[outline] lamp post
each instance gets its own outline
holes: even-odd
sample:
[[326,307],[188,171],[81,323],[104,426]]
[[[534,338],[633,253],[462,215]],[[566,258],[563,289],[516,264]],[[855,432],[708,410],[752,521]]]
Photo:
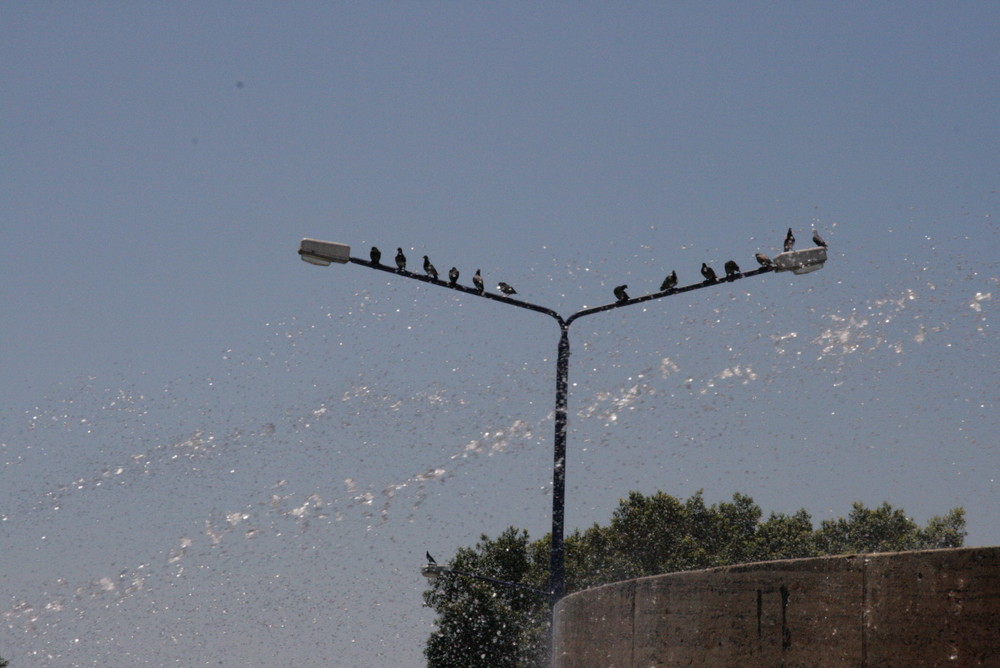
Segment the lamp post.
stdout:
[[[821,268],[827,259],[826,247],[820,246],[794,251],[786,251],[774,257],[767,265],[751,271],[739,272],[721,279],[707,279],[699,283],[677,287],[582,310],[564,318],[551,309],[513,298],[447,282],[434,277],[384,265],[375,260],[367,260],[351,257],[348,245],[306,238],[302,240],[298,251],[303,261],[323,266],[333,263],[345,264],[349,262],[473,295],[545,314],[556,320],[560,328],[557,362],[555,408],[552,527],[548,597],[551,617],[555,605],[565,593],[564,544],[564,529],[568,387],[568,377],[570,350],[569,331],[571,324],[581,317],[730,282],[774,271],[791,271],[796,274],[807,273]],[[462,573],[470,577],[489,580],[485,577]]]
[[544,596],[548,596],[550,592],[518,583],[509,582],[476,574],[459,571],[435,564],[427,564],[420,569],[423,576],[433,583],[442,575],[466,577],[504,586],[514,588],[525,590]]

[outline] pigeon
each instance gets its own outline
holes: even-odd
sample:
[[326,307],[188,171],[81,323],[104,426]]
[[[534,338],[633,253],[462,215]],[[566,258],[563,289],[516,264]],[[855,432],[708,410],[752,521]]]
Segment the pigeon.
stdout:
[[396,266],[400,271],[405,270],[406,264],[406,257],[403,253],[402,248],[397,248],[397,253],[395,257]]
[[422,256],[424,259],[423,268],[426,274],[436,281],[438,278],[438,273],[436,269],[430,261],[427,255]]
[[827,248],[827,244],[823,238],[820,235],[817,230],[813,229],[813,233],[812,240],[816,246]]
[[716,282],[717,278],[716,274],[713,269],[703,262],[701,269],[701,272],[707,282]]
[[768,268],[772,266],[772,262],[770,258],[766,255],[758,252],[754,255],[756,260],[760,265],[761,267]]
[[459,271],[456,267],[452,267],[449,271],[449,286],[454,287],[456,286],[459,276]]
[[614,288],[614,295],[618,302],[622,302],[627,301],[629,297],[626,291],[628,286],[623,284]]
[[725,267],[726,275],[727,279],[731,281],[740,276],[741,272],[739,266],[734,260],[730,260],[725,263]]
[[425,553],[428,565],[437,565],[437,563],[435,559],[430,555],[429,551]]
[[791,251],[794,248],[795,238],[791,228],[789,228],[786,237],[784,241],[784,251],[787,252]]
[[660,291],[664,291],[672,289],[676,287],[678,281],[676,271],[672,271],[672,273],[665,278],[660,287]]
[[480,269],[477,270],[472,280],[475,288],[478,292],[482,293],[484,290],[484,284],[483,280],[481,276]]
[[504,282],[499,282],[497,287],[504,295],[508,295],[517,294],[516,290],[511,286]]
[[372,264],[376,265],[380,265],[381,252],[376,246],[372,246],[370,253],[370,257]]

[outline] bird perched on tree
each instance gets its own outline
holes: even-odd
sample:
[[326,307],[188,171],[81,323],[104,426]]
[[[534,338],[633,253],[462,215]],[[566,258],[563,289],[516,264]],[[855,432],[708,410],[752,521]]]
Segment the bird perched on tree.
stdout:
[[435,280],[437,280],[439,275],[437,270],[429,260],[428,256],[424,254],[423,258],[424,258],[423,268],[426,274]]
[[664,291],[672,289],[676,286],[678,281],[676,272],[675,270],[664,279],[660,287],[660,291]]
[[755,258],[762,268],[763,267],[768,268],[772,266],[772,262],[770,258],[766,255],[759,252],[755,254]]
[[504,295],[508,295],[517,294],[516,290],[508,284],[504,282],[499,282],[497,287]]
[[376,247],[372,246],[370,253],[370,258],[372,263],[376,265],[380,264],[381,255],[381,251]]
[[437,563],[434,558],[430,555],[429,551],[425,553],[428,565],[437,565]]
[[827,247],[827,243],[825,241],[820,235],[816,229],[813,229],[812,239],[815,245],[821,247]]
[[477,268],[477,270],[472,279],[474,287],[478,292],[482,293],[484,290],[484,282],[481,276],[480,269]]
[[627,301],[629,297],[626,291],[627,285],[623,284],[616,287],[613,290],[614,295],[618,302],[622,302]]
[[701,269],[701,272],[706,281],[711,282],[716,282],[717,278],[716,274],[713,269],[703,262]]
[[395,258],[396,265],[399,271],[405,270],[406,264],[406,257],[403,252],[401,248],[397,248],[397,253]]
[[724,266],[725,270],[727,279],[731,281],[740,276],[741,272],[739,267],[737,263],[733,260],[728,260]]
[[459,271],[456,267],[452,267],[449,271],[449,286],[455,287],[459,278]]
[[787,252],[793,250],[795,242],[795,238],[791,228],[789,228],[784,241],[784,251]]

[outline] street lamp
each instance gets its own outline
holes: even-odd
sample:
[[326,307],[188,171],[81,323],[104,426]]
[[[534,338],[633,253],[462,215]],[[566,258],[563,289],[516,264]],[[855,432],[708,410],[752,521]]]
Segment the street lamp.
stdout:
[[[826,248],[821,246],[794,251],[783,252],[771,260],[762,259],[760,268],[745,272],[735,272],[722,279],[708,278],[702,282],[680,287],[674,287],[638,297],[621,299],[617,302],[581,310],[565,318],[550,309],[504,295],[495,294],[440,280],[429,275],[422,275],[382,264],[375,259],[369,260],[350,257],[350,249],[347,245],[307,238],[301,241],[299,253],[304,261],[324,266],[334,262],[345,264],[349,262],[526,309],[546,314],[555,319],[560,327],[557,362],[554,444],[552,529],[550,559],[549,588],[548,592],[551,615],[555,605],[564,595],[565,587],[564,552],[564,529],[568,384],[570,347],[568,334],[570,325],[581,317],[746,278],[774,271],[791,271],[797,274],[807,273],[821,268],[827,259]],[[431,570],[432,575],[446,572],[439,570]],[[469,574],[462,574],[482,579],[486,578]]]
[[306,238],[300,242],[299,254],[304,261],[320,266],[329,266],[331,262],[348,263],[350,249],[348,245]]
[[789,251],[778,254],[771,260],[776,271],[791,271],[796,274],[805,274],[822,268],[827,258],[827,248],[821,246],[794,251]]
[[421,568],[422,575],[428,579],[432,584],[438,580],[442,575],[467,577],[508,587],[521,589],[533,592],[540,595],[547,596],[550,592],[521,584],[504,581],[480,575],[455,570],[436,564],[432,564],[428,563]]

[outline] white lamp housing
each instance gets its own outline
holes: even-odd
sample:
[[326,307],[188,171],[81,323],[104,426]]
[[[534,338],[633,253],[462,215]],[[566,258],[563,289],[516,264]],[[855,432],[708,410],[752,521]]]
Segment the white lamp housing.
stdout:
[[818,246],[809,248],[784,252],[775,256],[772,261],[776,271],[791,271],[796,274],[805,274],[822,268],[827,258],[827,248]]
[[349,263],[350,253],[349,245],[307,238],[303,238],[300,243],[299,253],[303,261],[320,266],[329,266],[331,262],[342,263]]
[[449,572],[444,566],[428,564],[423,566],[421,570],[422,575],[427,578],[430,582],[434,582],[444,573]]

